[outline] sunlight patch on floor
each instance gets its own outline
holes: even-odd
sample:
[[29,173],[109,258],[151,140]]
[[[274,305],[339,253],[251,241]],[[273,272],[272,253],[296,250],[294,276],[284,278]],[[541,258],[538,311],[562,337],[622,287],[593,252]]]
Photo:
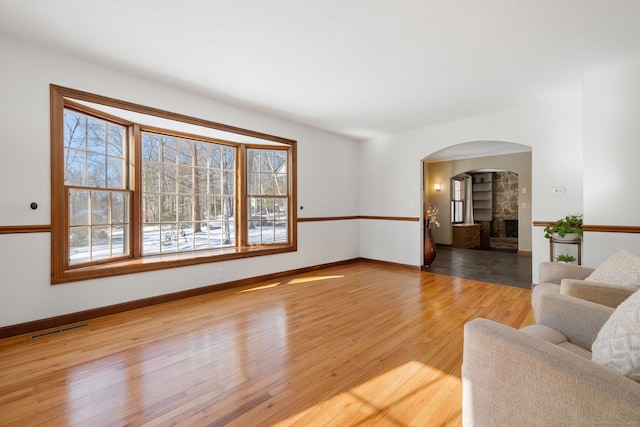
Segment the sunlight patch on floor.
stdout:
[[331,276],[314,276],[298,278],[279,282],[272,283],[264,285],[254,287],[240,291],[239,293],[244,293],[273,288],[283,285],[300,284],[319,281],[325,280],[332,279],[344,278],[344,275],[335,275]]
[[318,281],[332,279],[344,278],[344,275],[330,275],[326,276],[317,276],[303,277],[290,280],[285,283],[292,284],[298,284]]
[[[314,425],[320,421],[325,425],[338,426],[355,426],[381,424],[397,426],[420,425],[460,425],[460,410],[453,407],[450,413],[442,413],[441,408],[443,400],[450,399],[453,392],[461,395],[462,381],[456,376],[447,374],[435,368],[416,361],[410,361],[405,364],[387,371],[348,390],[334,395],[311,409],[294,415],[278,423],[279,426],[306,425],[305,420],[313,421]],[[415,413],[420,413],[419,419],[415,418]]]

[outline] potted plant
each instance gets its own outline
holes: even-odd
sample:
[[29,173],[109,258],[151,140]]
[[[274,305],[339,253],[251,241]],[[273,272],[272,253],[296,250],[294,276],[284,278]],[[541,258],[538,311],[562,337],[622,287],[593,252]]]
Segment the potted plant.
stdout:
[[557,263],[572,263],[577,260],[576,259],[574,256],[566,254],[561,254],[554,258]]
[[583,219],[582,214],[578,215],[569,215],[555,222],[554,226],[548,226],[544,228],[545,238],[557,240],[578,240],[583,234],[582,226],[583,224]]

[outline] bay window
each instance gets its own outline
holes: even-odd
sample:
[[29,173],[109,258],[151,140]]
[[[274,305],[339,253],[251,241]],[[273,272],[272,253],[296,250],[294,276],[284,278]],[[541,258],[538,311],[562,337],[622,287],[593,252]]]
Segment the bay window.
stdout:
[[295,141],[65,88],[51,85],[52,170],[52,284],[230,259],[279,253],[296,250],[295,203]]

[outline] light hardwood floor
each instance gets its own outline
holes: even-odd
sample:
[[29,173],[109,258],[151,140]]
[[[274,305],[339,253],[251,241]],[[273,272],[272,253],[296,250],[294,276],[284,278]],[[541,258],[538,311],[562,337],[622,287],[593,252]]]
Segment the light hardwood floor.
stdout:
[[89,321],[89,327],[33,340],[23,336],[0,340],[0,425],[157,426],[183,425],[286,426],[426,426],[461,425],[461,375],[463,324],[474,317],[486,317],[516,327],[533,323],[530,301],[531,290],[450,277],[398,267],[361,262],[251,286],[227,290]]

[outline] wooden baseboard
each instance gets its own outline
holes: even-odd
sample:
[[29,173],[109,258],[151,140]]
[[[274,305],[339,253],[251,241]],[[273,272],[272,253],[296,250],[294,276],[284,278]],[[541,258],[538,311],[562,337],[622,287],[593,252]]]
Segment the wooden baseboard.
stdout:
[[412,265],[396,263],[387,261],[384,261],[367,258],[358,258],[357,260],[365,262],[373,263],[381,265],[385,265],[390,266],[410,269],[418,271],[420,271],[421,267]]
[[532,257],[532,251],[520,251],[520,250],[516,253],[520,256],[525,256]]
[[124,312],[145,307],[224,290],[250,285],[261,282],[323,269],[331,267],[344,265],[367,260],[360,258],[346,260],[302,268],[254,277],[223,283],[141,299],[83,311],[12,325],[0,327],[0,339],[44,330],[80,322],[84,322],[91,319]]

